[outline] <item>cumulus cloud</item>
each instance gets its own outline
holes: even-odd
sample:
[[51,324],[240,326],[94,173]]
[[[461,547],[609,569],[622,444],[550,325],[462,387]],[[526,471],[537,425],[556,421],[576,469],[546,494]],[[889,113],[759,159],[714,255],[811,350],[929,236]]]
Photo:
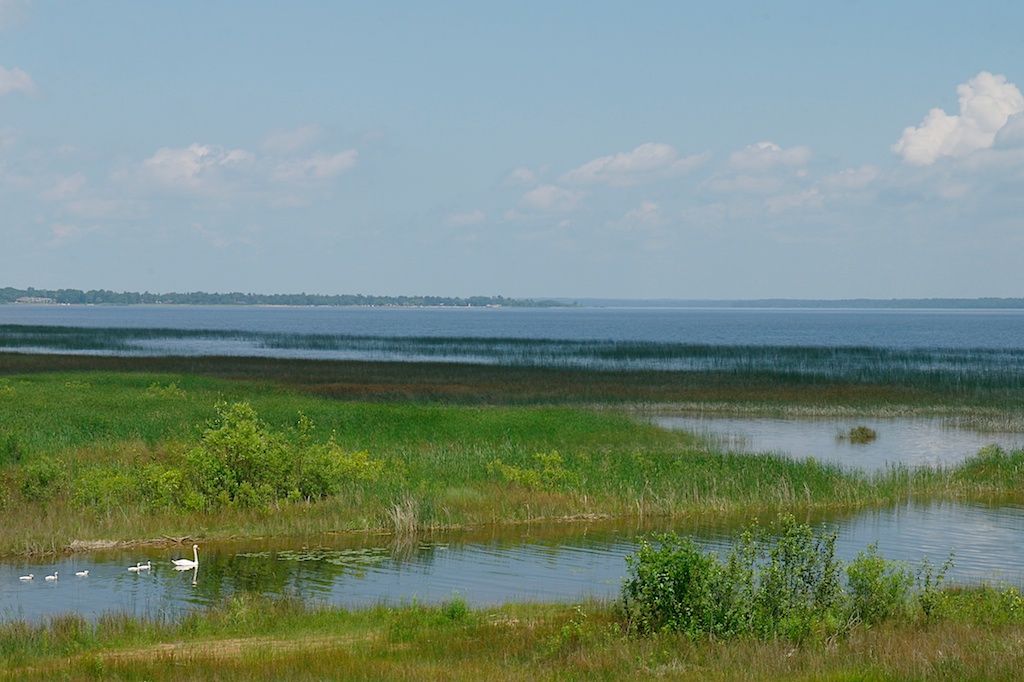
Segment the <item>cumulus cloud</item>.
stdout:
[[235,169],[251,165],[254,159],[252,153],[242,150],[226,150],[218,146],[193,143],[185,148],[161,148],[142,163],[142,168],[154,180],[163,186],[185,189],[200,189],[218,180],[220,172],[227,169]]
[[650,181],[669,175],[685,172],[695,167],[707,159],[709,155],[701,154],[680,158],[678,151],[670,145],[659,143],[645,143],[630,151],[597,158],[567,172],[561,176],[560,181],[569,184],[607,184],[613,186],[628,186]]
[[798,146],[787,149],[782,148],[773,142],[766,141],[749,146],[732,154],[729,159],[729,164],[731,168],[744,171],[761,172],[780,167],[798,167],[807,164],[812,158],[811,149],[805,146]]
[[530,190],[524,194],[520,201],[520,206],[526,209],[537,211],[566,212],[574,210],[586,194],[583,192],[570,190],[549,184],[544,184]]
[[1024,96],[1014,84],[1007,82],[1004,76],[983,71],[958,87],[960,113],[951,115],[938,108],[932,109],[919,126],[906,128],[901,137],[892,147],[892,151],[912,165],[925,166],[933,164],[941,157],[962,158],[975,151],[991,147],[1000,131],[1012,116],[1024,111]]
[[22,92],[28,94],[35,92],[36,88],[31,76],[26,72],[19,68],[10,69],[0,66],[0,96],[16,92]]

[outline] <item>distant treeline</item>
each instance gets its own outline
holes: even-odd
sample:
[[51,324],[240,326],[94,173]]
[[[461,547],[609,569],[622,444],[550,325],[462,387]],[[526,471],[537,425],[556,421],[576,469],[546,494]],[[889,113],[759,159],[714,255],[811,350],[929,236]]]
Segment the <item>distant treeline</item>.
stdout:
[[968,299],[951,298],[903,299],[858,299],[812,300],[772,299],[745,301],[731,301],[730,305],[740,307],[788,308],[885,308],[908,309],[1013,309],[1024,308],[1024,298],[1001,298],[989,297]]
[[575,299],[572,304],[582,306],[609,307],[716,308],[793,309],[855,309],[859,308],[868,309],[1024,309],[1024,298],[1003,298],[989,297],[985,298],[870,299],[793,299],[697,300],[675,299],[595,299],[585,298]]
[[549,300],[542,301],[513,299],[500,296],[445,297],[439,296],[370,296],[359,294],[328,295],[310,294],[288,294],[218,293],[196,292],[181,293],[117,292],[105,290],[93,290],[85,291],[73,289],[48,290],[29,288],[24,290],[7,287],[0,290],[0,303],[40,303],[96,305],[172,304],[185,305],[265,305],[288,306],[356,306],[401,307],[564,307],[571,304]]

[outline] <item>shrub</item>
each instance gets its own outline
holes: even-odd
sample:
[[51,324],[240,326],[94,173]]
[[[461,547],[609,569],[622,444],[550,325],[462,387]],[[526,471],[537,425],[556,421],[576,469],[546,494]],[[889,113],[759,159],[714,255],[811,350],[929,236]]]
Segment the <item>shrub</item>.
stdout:
[[860,552],[847,568],[851,617],[859,621],[871,625],[890,619],[909,609],[915,579],[904,564],[887,560],[880,556],[875,545],[869,545],[866,552]]
[[67,466],[63,460],[48,457],[35,460],[24,467],[21,491],[25,499],[36,502],[44,502],[57,496],[65,488],[68,478]]
[[691,636],[781,638],[794,641],[826,637],[844,632],[852,621],[875,623],[896,616],[911,607],[913,590],[926,614],[936,608],[939,587],[948,562],[937,577],[926,563],[916,581],[903,564],[884,560],[871,546],[847,567],[848,591],[843,589],[841,563],[835,558],[835,533],[816,534],[808,524],[799,524],[790,516],[782,518],[781,532],[774,538],[756,526],[744,532],[724,559],[716,552],[703,550],[694,539],[667,535],[656,537],[657,546],[644,540],[637,553],[626,558],[630,576],[623,584],[623,611],[631,627],[642,633],[666,630]]
[[[273,432],[248,403],[222,404],[217,404],[217,417],[203,434],[201,445],[186,453],[186,462],[196,491],[186,497],[189,508],[213,508],[219,506],[263,507],[282,499],[316,499],[336,494],[345,482],[376,480],[383,473],[383,464],[365,452],[346,452],[331,438],[327,443],[317,444],[312,441],[313,423],[302,414],[294,442],[282,433]],[[177,482],[167,481],[170,486]]]

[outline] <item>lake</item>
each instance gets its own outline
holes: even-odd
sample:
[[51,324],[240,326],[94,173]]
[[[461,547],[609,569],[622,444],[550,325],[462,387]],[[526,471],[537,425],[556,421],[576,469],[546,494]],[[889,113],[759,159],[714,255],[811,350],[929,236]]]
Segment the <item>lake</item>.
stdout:
[[[91,552],[42,561],[0,562],[0,617],[36,619],[73,610],[93,619],[108,610],[153,615],[204,607],[237,590],[297,596],[314,601],[350,606],[413,601],[440,602],[457,594],[475,606],[514,600],[570,600],[616,597],[626,574],[625,558],[647,532],[671,530],[692,534],[710,548],[722,548],[739,526],[693,522],[642,526],[629,522],[549,525],[537,524],[464,533],[439,534],[405,543],[386,537],[330,537],[268,542],[204,543],[198,571],[173,571],[170,559],[189,554],[183,547]],[[100,329],[177,330],[188,334],[150,333],[129,353],[235,354],[318,358],[433,359],[431,339],[454,339],[484,355],[458,355],[459,361],[493,361],[517,338],[558,342],[528,346],[532,354],[573,353],[575,342],[615,342],[723,346],[949,350],[926,358],[955,358],[960,351],[980,351],[981,360],[1015,368],[1024,349],[1024,311],[946,310],[787,310],[591,308],[541,309],[405,309],[23,306],[0,306],[0,349],[29,326]],[[870,544],[877,544],[884,557],[917,563],[926,557],[938,566],[955,551],[954,579],[966,581],[994,580],[1024,585],[1024,510],[1014,506],[942,504],[913,505],[808,520],[839,531],[839,555],[849,561]],[[864,445],[837,441],[835,434],[855,424],[842,421],[743,420],[677,416],[658,419],[665,428],[684,428],[716,436],[736,450],[781,452],[795,457],[813,457],[871,470],[895,463],[936,465],[955,463],[990,442],[1020,448],[1019,436],[950,430],[934,420],[857,420],[878,430],[878,440]],[[302,344],[268,343],[272,335],[306,335]],[[341,339],[322,348],[309,348],[309,334]],[[126,567],[152,560],[153,570],[133,574]],[[43,343],[37,347],[9,345],[12,350],[53,351]],[[426,339],[422,344],[378,343],[382,340]],[[47,583],[42,576],[58,570],[59,580]],[[19,581],[18,576],[34,573],[33,581]],[[191,334],[198,330],[231,334]]]
[[[100,306],[0,305],[0,325],[49,325],[74,327],[236,331],[285,334],[311,334],[409,338],[538,339],[576,341],[630,341],[671,344],[835,347],[985,349],[1024,349],[1024,310],[749,309],[662,308],[316,308],[208,306]],[[208,353],[221,352],[210,339],[191,349]],[[248,349],[228,348],[236,353]]]

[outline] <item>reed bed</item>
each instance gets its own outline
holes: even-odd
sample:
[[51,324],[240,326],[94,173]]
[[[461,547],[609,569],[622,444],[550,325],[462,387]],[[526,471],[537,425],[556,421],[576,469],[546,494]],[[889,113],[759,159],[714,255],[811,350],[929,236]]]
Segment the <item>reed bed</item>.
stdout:
[[232,354],[297,353],[321,359],[342,357],[356,360],[398,362],[424,361],[526,368],[546,368],[600,371],[653,372],[663,371],[764,378],[783,383],[814,384],[823,381],[856,385],[907,385],[953,392],[1020,390],[1024,385],[1024,350],[975,348],[963,349],[733,345],[709,345],[628,341],[409,336],[335,335],[260,332],[239,330],[194,330],[151,328],[103,328],[13,325],[0,325],[0,348],[10,350],[24,349],[47,352],[84,352],[123,356],[223,353],[223,348],[234,345]]

